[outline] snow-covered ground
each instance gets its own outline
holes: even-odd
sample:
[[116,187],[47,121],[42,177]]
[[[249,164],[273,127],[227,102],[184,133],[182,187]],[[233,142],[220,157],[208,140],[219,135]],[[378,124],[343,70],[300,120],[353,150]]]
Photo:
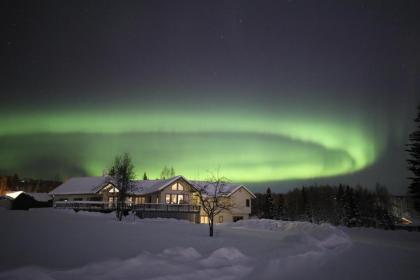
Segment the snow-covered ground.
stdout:
[[320,225],[298,222],[286,222],[267,220],[252,220],[217,226],[215,238],[207,237],[208,226],[193,224],[183,221],[160,219],[141,220],[134,217],[128,217],[122,222],[116,221],[113,214],[88,213],[49,209],[35,209],[28,211],[0,211],[0,234],[2,242],[0,250],[0,279],[207,279],[389,279],[420,279],[420,233],[366,229],[337,228],[326,224]]

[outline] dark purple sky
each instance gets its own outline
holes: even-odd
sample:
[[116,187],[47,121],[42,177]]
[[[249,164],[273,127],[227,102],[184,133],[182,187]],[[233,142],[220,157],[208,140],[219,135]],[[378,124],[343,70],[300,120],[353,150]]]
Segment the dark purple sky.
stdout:
[[[406,183],[404,144],[411,129],[420,90],[419,70],[420,60],[420,5],[418,1],[65,1],[2,1],[0,5],[1,36],[0,77],[1,111],[10,115],[39,110],[48,111],[84,107],[118,106],[120,109],[136,100],[156,108],[161,104],[181,106],[217,106],[221,103],[234,110],[240,107],[263,109],[270,112],[282,111],[285,106],[310,118],[311,113],[301,109],[313,106],[318,113],[322,109],[332,115],[361,116],[374,129],[383,130],[385,149],[373,165],[357,173],[326,179],[315,179],[308,182],[344,182],[370,185],[380,182],[399,192],[403,191]],[[0,166],[0,171],[25,173],[34,176],[48,176],[16,166]],[[280,185],[290,183],[276,182]]]

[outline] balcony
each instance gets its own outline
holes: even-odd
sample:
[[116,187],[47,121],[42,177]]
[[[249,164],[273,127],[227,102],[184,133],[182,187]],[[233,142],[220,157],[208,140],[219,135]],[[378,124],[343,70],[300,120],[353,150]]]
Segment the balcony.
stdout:
[[[165,212],[184,212],[188,213],[200,211],[200,206],[196,205],[188,204],[170,204],[148,203],[136,204],[126,203],[122,206],[126,210],[138,212],[154,212],[158,211]],[[58,201],[54,203],[54,208],[67,209],[81,210],[94,211],[111,211],[116,209],[116,204],[107,202],[99,201]]]

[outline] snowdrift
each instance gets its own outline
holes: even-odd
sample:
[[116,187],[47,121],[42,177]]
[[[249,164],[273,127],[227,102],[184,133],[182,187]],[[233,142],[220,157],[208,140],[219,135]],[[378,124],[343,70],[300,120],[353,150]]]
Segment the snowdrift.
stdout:
[[320,249],[330,250],[344,248],[351,245],[351,241],[348,235],[340,229],[334,226],[325,223],[320,225],[307,222],[300,222],[284,221],[264,219],[251,219],[247,220],[241,220],[235,223],[227,224],[223,226],[239,229],[277,231],[287,240],[298,240],[307,245],[318,247]]

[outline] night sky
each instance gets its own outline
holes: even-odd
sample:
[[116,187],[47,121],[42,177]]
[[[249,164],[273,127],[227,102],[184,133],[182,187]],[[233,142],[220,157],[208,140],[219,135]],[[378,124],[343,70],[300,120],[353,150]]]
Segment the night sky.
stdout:
[[0,5],[1,36],[0,77],[0,174],[18,174],[23,177],[62,179],[78,175],[101,175],[118,153],[130,152],[140,178],[146,171],[150,178],[158,177],[163,165],[174,166],[176,173],[191,179],[204,179],[215,170],[235,182],[248,183],[255,191],[271,186],[275,192],[306,184],[341,183],[373,187],[378,181],[394,193],[406,193],[407,187],[404,145],[414,124],[416,105],[420,100],[420,1],[278,1],[2,1]]

